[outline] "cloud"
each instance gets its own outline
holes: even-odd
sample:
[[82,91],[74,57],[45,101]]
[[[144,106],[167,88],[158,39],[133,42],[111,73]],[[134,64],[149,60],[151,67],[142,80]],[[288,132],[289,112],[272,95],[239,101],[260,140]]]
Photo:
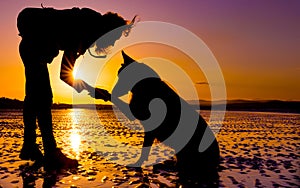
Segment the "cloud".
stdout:
[[208,85],[208,82],[197,82],[194,84],[199,85]]

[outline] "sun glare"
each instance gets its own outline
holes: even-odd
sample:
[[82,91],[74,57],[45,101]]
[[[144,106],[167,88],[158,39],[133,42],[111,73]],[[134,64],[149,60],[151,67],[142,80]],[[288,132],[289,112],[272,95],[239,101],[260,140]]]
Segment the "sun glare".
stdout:
[[73,79],[77,79],[78,77],[77,70],[78,69],[74,67],[72,74],[73,78]]
[[80,70],[78,68],[80,64],[81,60],[82,62],[82,57],[80,56],[76,61],[76,62],[73,68],[72,75],[74,79],[79,79],[80,77]]

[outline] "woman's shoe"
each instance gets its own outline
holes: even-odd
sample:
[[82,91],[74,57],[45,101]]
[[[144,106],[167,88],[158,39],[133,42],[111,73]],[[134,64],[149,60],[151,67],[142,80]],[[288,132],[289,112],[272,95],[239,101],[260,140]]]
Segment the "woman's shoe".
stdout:
[[41,161],[43,161],[43,155],[41,151],[40,152],[39,148],[37,144],[27,145],[29,144],[23,144],[23,146],[20,153],[19,158],[23,160]]
[[47,156],[45,155],[44,167],[46,171],[56,170],[63,169],[73,169],[78,167],[78,161],[75,159],[68,158],[65,154],[63,154],[59,148],[56,148],[53,153],[51,153],[48,155]]

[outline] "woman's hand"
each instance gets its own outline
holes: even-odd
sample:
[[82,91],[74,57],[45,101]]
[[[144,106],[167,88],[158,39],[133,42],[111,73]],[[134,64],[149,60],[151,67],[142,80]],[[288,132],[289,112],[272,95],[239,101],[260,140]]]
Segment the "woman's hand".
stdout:
[[105,101],[110,101],[111,99],[111,95],[107,90],[98,88],[94,88],[94,90],[89,92],[89,95],[94,98],[97,99],[103,99]]

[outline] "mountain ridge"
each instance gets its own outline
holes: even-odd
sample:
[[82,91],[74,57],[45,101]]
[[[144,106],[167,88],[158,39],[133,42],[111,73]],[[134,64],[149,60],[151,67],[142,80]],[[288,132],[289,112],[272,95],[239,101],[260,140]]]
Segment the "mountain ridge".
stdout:
[[[231,111],[248,111],[269,112],[273,112],[296,113],[300,113],[300,101],[294,101],[272,100],[258,100],[238,99],[233,100],[227,100],[227,101],[222,100],[218,101],[214,101],[214,110],[223,109],[226,102],[226,110]],[[24,102],[17,99],[11,99],[4,97],[0,97],[0,109],[22,109]],[[59,109],[80,108],[95,108],[95,104],[73,104],[55,103],[52,105],[52,109]],[[201,110],[211,110],[211,105],[212,101],[203,100],[199,100],[197,105],[197,100],[191,100],[187,102],[197,108],[199,104]],[[96,104],[96,108],[99,110],[108,109],[112,109],[112,105]]]

